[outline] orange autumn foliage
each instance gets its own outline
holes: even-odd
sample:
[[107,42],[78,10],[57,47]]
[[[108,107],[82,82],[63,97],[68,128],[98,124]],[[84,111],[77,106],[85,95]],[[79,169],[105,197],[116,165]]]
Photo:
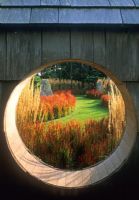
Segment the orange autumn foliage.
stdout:
[[92,165],[101,160],[105,158],[111,151],[115,146],[115,144],[111,145],[113,138],[109,137],[108,130],[108,119],[103,119],[100,121],[91,120],[91,119],[83,123],[75,120],[72,120],[65,124],[61,122],[54,122],[56,121],[49,122],[47,126],[43,123],[29,124],[22,129],[21,136],[23,140],[29,149],[42,160],[47,163],[53,166],[61,168],[67,168],[67,169],[87,167],[87,166]]
[[45,114],[45,117],[47,114],[47,120],[50,120],[62,117],[70,113],[74,108],[76,104],[76,98],[72,95],[71,90],[64,90],[62,91],[58,91],[53,94],[54,95],[46,96],[42,96],[40,97],[40,101],[42,109]]
[[103,94],[102,96],[101,94],[101,98],[103,105],[104,105],[108,107],[108,104],[111,98],[111,96],[107,94]]

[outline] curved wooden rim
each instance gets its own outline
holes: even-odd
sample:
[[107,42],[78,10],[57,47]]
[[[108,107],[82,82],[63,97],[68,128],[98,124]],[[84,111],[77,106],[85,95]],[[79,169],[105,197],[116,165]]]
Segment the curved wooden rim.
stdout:
[[[9,99],[5,110],[4,119],[4,128],[7,144],[12,155],[17,163],[22,169],[23,171],[27,172],[32,176],[45,183],[59,187],[68,188],[78,188],[96,184],[104,180],[109,177],[119,169],[125,162],[128,158],[132,150],[136,137],[137,129],[137,125],[135,112],[133,104],[129,94],[125,87],[123,83],[121,82],[106,69],[104,67],[89,61],[84,61],[76,59],[68,60],[54,61],[40,67],[29,75],[15,87]],[[89,65],[103,72],[111,78],[115,83],[121,92],[123,96],[125,102],[126,114],[126,127],[125,132],[121,141],[119,145],[113,153],[107,158],[103,161],[96,165],[91,167],[76,171],[61,170],[45,165],[34,156],[28,152],[25,146],[20,137],[17,129],[15,120],[16,114],[16,107],[20,93],[29,79],[36,73],[42,69],[54,64],[63,63],[65,62],[77,62]]]

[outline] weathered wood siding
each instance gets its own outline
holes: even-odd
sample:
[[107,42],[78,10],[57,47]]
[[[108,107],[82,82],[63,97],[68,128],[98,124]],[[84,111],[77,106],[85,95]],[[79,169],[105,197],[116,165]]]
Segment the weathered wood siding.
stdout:
[[59,32],[51,31],[44,32],[46,31],[42,32],[42,63],[45,64],[50,61],[55,60],[70,58],[70,32],[66,31],[67,32],[57,31]]
[[40,66],[41,62],[41,40],[40,33],[35,32],[31,33],[26,31],[27,32],[13,32],[3,33],[3,35],[0,39],[1,39],[0,44],[3,48],[1,48],[0,56],[1,60],[1,65],[0,70],[1,68],[0,79],[3,80],[21,80],[25,75],[36,67]]
[[7,47],[6,42],[7,39],[6,38],[6,33],[4,32],[0,32],[0,79],[3,80],[1,79],[5,80],[5,76],[7,65],[7,48],[6,45]]
[[93,51],[94,51],[93,34],[92,32],[84,32],[74,31],[72,32],[71,33],[71,58],[76,59],[76,58],[80,59],[82,58],[84,60],[92,60],[93,62],[94,58],[94,54]]
[[139,86],[139,33],[135,32],[119,31],[94,31],[68,30],[64,31],[60,30],[54,30],[32,31],[23,31],[19,31],[13,32],[14,31],[4,32],[4,31],[0,33],[0,81],[16,81],[21,80],[29,73],[40,66],[48,63],[51,61],[55,61],[65,59],[78,59],[90,61],[102,65],[108,69],[122,81],[127,82],[127,86],[135,102],[136,108],[138,115],[139,120],[139,95],[138,97]]
[[137,114],[138,130],[139,133],[139,82],[127,82],[126,85],[129,92],[130,93],[135,105],[135,109]]
[[21,80],[25,75],[41,65],[53,60],[72,59],[79,59],[86,60],[100,64],[104,66],[117,76],[120,80],[125,81],[139,81],[139,69],[138,65],[139,61],[139,34],[136,32],[103,32],[79,31],[58,31],[50,30],[52,31],[32,32],[27,31],[7,32],[1,32],[0,35],[0,80]]

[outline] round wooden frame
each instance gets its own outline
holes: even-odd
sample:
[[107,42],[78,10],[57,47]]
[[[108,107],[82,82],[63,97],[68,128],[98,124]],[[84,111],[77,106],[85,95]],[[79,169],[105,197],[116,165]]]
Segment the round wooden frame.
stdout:
[[[124,85],[125,84],[121,82],[106,69],[99,65],[86,61],[77,60],[65,60],[52,62],[47,64],[36,70],[32,73],[28,75],[25,79],[18,84],[13,91],[9,99],[5,110],[4,119],[4,129],[7,143],[10,151],[12,155],[17,163],[24,171],[29,173],[32,176],[45,183],[59,187],[67,188],[79,188],[87,186],[96,184],[101,182],[112,175],[114,173],[120,168],[122,167],[125,162],[128,158],[132,150],[134,143],[136,139],[137,127],[136,117],[134,107],[131,99],[129,94]],[[76,171],[64,170],[57,169],[46,165],[41,161],[29,152],[22,141],[19,135],[16,125],[16,106],[18,102],[19,95],[27,82],[34,74],[44,68],[49,66],[53,64],[65,62],[76,62],[74,61],[89,65],[103,72],[111,78],[115,83],[121,92],[125,102],[126,114],[126,128],[123,136],[120,143],[113,153],[107,158],[103,161],[96,165],[91,167]]]

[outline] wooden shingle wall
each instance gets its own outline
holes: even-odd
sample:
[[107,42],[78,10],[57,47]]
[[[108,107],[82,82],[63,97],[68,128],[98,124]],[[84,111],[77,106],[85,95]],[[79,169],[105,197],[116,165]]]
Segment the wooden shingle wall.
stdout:
[[139,133],[139,81],[137,82],[127,82],[126,85],[128,90],[131,95],[132,99],[134,103],[137,116],[138,130]]
[[139,81],[139,65],[138,67],[139,59],[139,34],[136,32],[108,32],[76,31],[60,31],[50,30],[52,31],[33,32],[33,31],[1,32],[0,35],[0,80],[21,80],[26,74],[30,72],[37,67],[50,61],[65,59],[79,59],[91,61],[104,66],[117,76],[120,80],[125,81]]
[[85,60],[96,63],[102,65],[112,72],[112,73],[122,81],[127,83],[127,86],[135,102],[136,108],[138,115],[138,120],[139,118],[139,61],[139,33],[135,32],[130,32],[124,31],[120,32],[112,31],[81,31],[70,30],[65,31],[59,30],[30,31],[24,31],[15,32],[11,31],[8,32],[4,31],[0,33],[0,79],[1,83],[9,81],[17,81],[21,80],[29,73],[40,66],[50,62],[65,59],[78,59]]

